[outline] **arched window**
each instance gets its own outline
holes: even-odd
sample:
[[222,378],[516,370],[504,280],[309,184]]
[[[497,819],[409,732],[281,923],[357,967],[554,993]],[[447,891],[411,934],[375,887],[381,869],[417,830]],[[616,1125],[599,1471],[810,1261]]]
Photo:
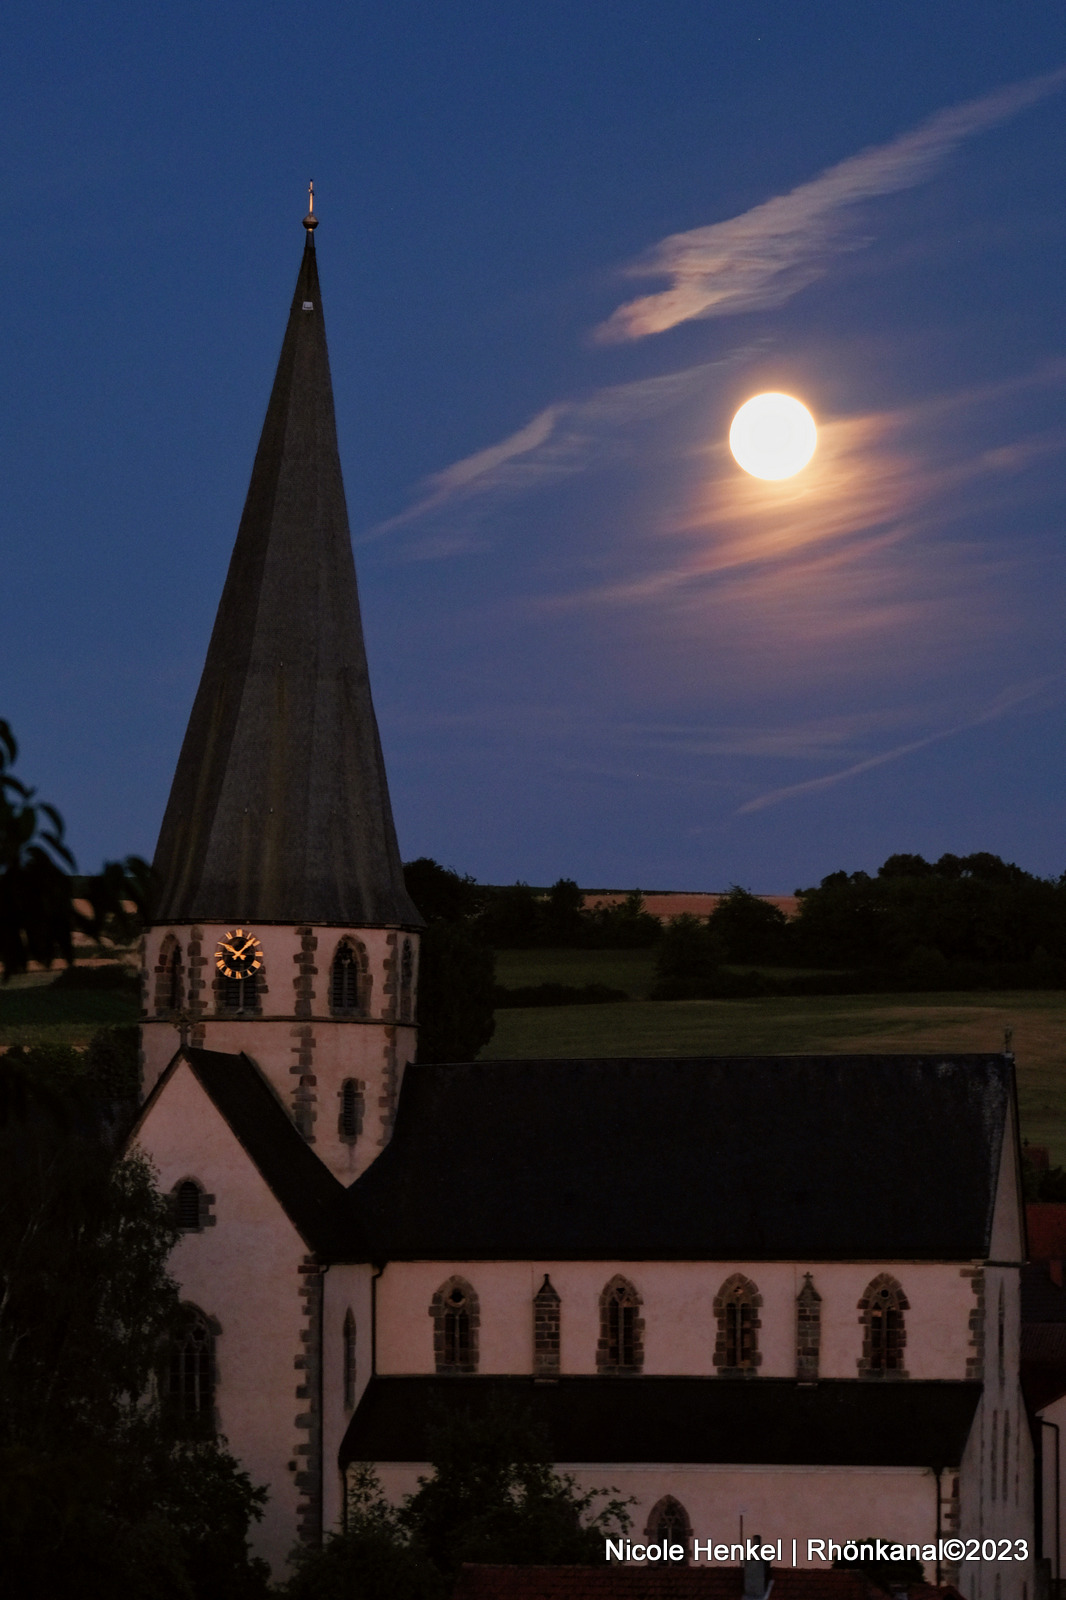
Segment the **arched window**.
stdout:
[[429,1310],[434,1320],[434,1352],[436,1372],[454,1374],[476,1372],[478,1357],[479,1304],[476,1293],[468,1282],[457,1276],[446,1281],[433,1296]]
[[351,1016],[364,1014],[367,1008],[367,960],[365,950],[353,940],[346,938],[337,947],[330,970],[330,1009],[333,1014]]
[[689,1560],[691,1531],[691,1524],[684,1506],[671,1495],[666,1495],[654,1505],[649,1515],[645,1532],[646,1539],[650,1542],[682,1545],[685,1551],[685,1560]]
[[872,1377],[906,1377],[903,1353],[906,1341],[904,1314],[909,1305],[897,1280],[889,1274],[880,1274],[868,1286],[858,1304],[860,1323],[864,1329],[863,1352],[858,1364],[860,1375]]
[[343,1392],[345,1409],[350,1410],[354,1407],[355,1402],[357,1370],[356,1365],[356,1324],[352,1311],[348,1308],[343,1325]]
[[713,1304],[717,1322],[717,1335],[714,1360],[719,1375],[740,1375],[753,1376],[761,1362],[757,1336],[761,1323],[756,1313],[763,1300],[754,1283],[741,1274],[733,1274],[722,1286]]
[[182,1326],[171,1345],[168,1381],[168,1399],[173,1410],[181,1417],[189,1421],[209,1422],[213,1418],[215,1385],[214,1354],[215,1331],[205,1314],[193,1306],[185,1306]]
[[154,1003],[156,1013],[160,1015],[170,1014],[180,1010],[184,1002],[183,968],[181,947],[173,934],[168,934],[162,942],[155,970],[155,984]]
[[412,1022],[414,1013],[414,955],[411,940],[405,938],[402,946],[400,970],[400,1003],[399,1014],[401,1022]]
[[364,1107],[364,1084],[358,1079],[346,1079],[342,1085],[340,1095],[339,1132],[341,1141],[354,1144],[362,1130]]
[[597,1351],[597,1368],[604,1375],[641,1372],[644,1359],[643,1339],[644,1321],[640,1315],[641,1297],[633,1284],[619,1274],[607,1284],[600,1296],[600,1335]]

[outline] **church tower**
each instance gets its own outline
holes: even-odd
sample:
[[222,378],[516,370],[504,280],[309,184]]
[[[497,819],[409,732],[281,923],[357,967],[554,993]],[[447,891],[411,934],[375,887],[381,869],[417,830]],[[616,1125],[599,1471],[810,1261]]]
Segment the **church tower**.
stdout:
[[156,909],[146,940],[143,1046],[145,1092],[149,1092],[181,1043],[250,1057],[259,1067],[316,1153],[343,1182],[356,1177],[387,1143],[404,1066],[414,1058],[419,915],[404,885],[370,688],[341,470],[313,231],[318,222],[312,212],[282,349],[229,569],[155,853]]

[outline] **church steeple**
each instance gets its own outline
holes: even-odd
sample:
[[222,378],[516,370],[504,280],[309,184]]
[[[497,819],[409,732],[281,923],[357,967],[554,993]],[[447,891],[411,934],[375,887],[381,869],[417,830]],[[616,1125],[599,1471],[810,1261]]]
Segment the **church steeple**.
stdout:
[[313,206],[305,221],[306,241],[279,361],[232,558],[156,850],[157,924],[238,921],[418,927],[422,921],[405,890],[369,682],[341,470],[314,240]]

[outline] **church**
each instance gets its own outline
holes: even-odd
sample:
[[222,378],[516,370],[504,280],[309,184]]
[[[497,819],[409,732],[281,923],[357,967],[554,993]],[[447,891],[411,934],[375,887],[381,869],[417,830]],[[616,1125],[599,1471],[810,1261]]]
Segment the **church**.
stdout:
[[428,1469],[428,1427],[442,1405],[478,1412],[503,1394],[520,1400],[541,1422],[562,1471],[632,1498],[632,1541],[731,1542],[745,1532],[781,1546],[783,1566],[815,1563],[807,1541],[879,1538],[921,1546],[927,1580],[954,1583],[972,1600],[1029,1600],[1034,1591],[1034,1453],[1019,1384],[1019,1276],[1026,1252],[1012,1058],[1002,1055],[550,1060],[418,1064],[419,913],[405,889],[371,696],[337,441],[312,215],[240,526],[156,849],[157,905],[144,945],[143,1104],[132,1142],[150,1157],[182,1231],[171,1261],[188,1317],[168,1370],[172,1403],[190,1417],[213,1422],[269,1501],[255,1543],[280,1577],[292,1546],[342,1526],[349,1469],[372,1461],[390,1498],[401,1499]]

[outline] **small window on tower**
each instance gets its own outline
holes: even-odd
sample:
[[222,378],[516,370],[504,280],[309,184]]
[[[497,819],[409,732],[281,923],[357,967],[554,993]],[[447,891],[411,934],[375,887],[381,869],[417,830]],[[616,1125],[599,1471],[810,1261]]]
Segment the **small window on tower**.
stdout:
[[366,983],[366,954],[353,940],[346,939],[338,947],[331,967],[329,995],[331,1012],[336,1015],[358,1016],[365,1011],[364,998]]
[[400,1021],[409,1022],[414,1021],[414,957],[411,939],[405,939],[402,947],[400,977]]
[[362,1130],[364,1106],[363,1083],[356,1079],[346,1079],[342,1085],[339,1124],[339,1133],[343,1142],[354,1143]]
[[257,978],[255,974],[242,977],[232,978],[223,977],[219,980],[221,1007],[228,1012],[245,1012],[258,1010],[258,993]]

